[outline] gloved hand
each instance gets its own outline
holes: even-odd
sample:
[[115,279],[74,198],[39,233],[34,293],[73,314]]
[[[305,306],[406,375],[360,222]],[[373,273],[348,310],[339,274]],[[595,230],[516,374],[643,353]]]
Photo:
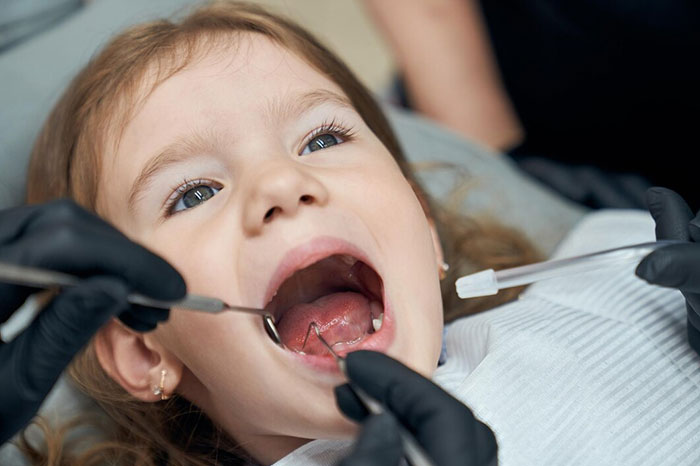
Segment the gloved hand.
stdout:
[[[31,419],[65,367],[96,331],[115,314],[126,324],[138,332],[150,330],[167,317],[170,311],[129,305],[127,295],[133,291],[161,300],[181,299],[187,291],[181,275],[164,260],[128,239],[112,226],[68,200],[61,200],[44,204],[19,207],[0,211],[0,261],[21,265],[55,270],[86,278],[80,285],[63,290],[44,308],[30,326],[9,343],[0,344],[0,443],[7,440]],[[35,289],[0,283],[0,323],[5,322]]]
[[497,464],[497,444],[494,435],[488,426],[476,420],[468,408],[432,382],[391,358],[381,353],[370,351],[357,351],[348,354],[346,359],[348,375],[351,381],[383,404],[393,413],[393,417],[386,414],[367,417],[367,412],[347,384],[335,388],[335,393],[338,405],[347,416],[358,421],[365,419],[364,426],[352,453],[341,462],[341,466],[377,466],[398,465],[403,455],[403,451],[396,421],[400,422],[413,435],[437,466],[477,466]]
[[636,270],[637,275],[650,283],[679,289],[686,299],[688,323],[688,338],[691,347],[700,354],[700,213],[695,216],[682,198],[676,193],[668,189],[655,187],[647,190],[647,204],[650,212],[656,223],[656,240],[669,239],[687,241],[685,243],[663,247],[651,253],[641,261]]

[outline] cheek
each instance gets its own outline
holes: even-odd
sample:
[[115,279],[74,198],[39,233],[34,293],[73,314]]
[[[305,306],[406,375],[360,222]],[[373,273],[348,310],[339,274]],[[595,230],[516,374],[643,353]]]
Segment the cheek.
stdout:
[[[404,209],[396,213],[388,224],[391,229],[390,235],[394,236],[391,267],[393,272],[391,287],[395,300],[393,309],[397,317],[398,332],[405,336],[402,343],[422,349],[415,353],[414,369],[426,374],[434,369],[441,344],[443,319],[443,306],[437,267],[437,261],[429,225],[419,202],[409,186],[409,192],[405,193]],[[406,346],[405,351],[410,354],[411,349]],[[406,361],[410,366],[412,361]]]
[[426,266],[436,264],[436,258],[429,224],[422,207],[413,189],[396,164],[392,161],[388,166],[367,172],[358,183],[357,197],[361,200],[356,204],[362,207],[362,217],[369,218],[371,230],[391,247],[391,254],[385,258],[393,264],[411,266],[422,265],[417,269],[425,270]]
[[236,268],[236,246],[237,242],[235,230],[222,223],[229,220],[223,216],[212,219],[205,219],[200,222],[196,216],[197,212],[193,211],[165,226],[154,233],[140,238],[143,244],[165,259],[180,272],[187,284],[187,291],[191,293],[213,296],[229,301],[238,296]]
[[173,310],[168,323],[163,326],[164,342],[203,385],[213,388],[223,380],[227,380],[227,371],[231,377],[245,368],[240,365],[246,360],[233,356],[245,353],[245,348],[255,346],[257,336],[251,330],[251,316],[228,313],[212,315],[181,310]]
[[441,347],[443,314],[442,299],[438,275],[436,254],[428,220],[414,191],[392,159],[391,163],[378,164],[363,171],[361,176],[352,177],[352,183],[351,198],[354,208],[361,209],[359,213],[382,246],[383,261],[386,267],[385,285],[395,318],[397,337],[390,354],[426,376],[433,373]]
[[379,150],[366,149],[372,155],[362,159],[362,164],[340,170],[333,179],[329,181],[328,185],[337,188],[338,197],[350,202],[349,207],[354,209],[361,208],[361,218],[376,217],[383,219],[380,223],[390,224],[391,220],[403,218],[406,213],[405,209],[415,210],[416,206],[422,214],[420,206],[413,191],[393,157],[383,148]]

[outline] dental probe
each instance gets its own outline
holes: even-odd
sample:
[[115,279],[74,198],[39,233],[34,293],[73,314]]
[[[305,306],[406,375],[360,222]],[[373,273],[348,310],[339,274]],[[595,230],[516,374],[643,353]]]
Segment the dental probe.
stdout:
[[[328,343],[321,335],[319,327],[315,322],[311,322],[309,326],[309,331],[313,328],[317,337],[322,344],[330,353],[336,362],[341,372],[346,378],[351,389],[369,412],[374,415],[384,412],[382,405],[359,387],[349,381],[347,374],[345,359],[336,353]],[[399,428],[399,432],[407,461],[410,466],[435,466],[433,462],[411,434],[397,422]],[[307,338],[309,333],[307,330]]]
[[496,271],[489,269],[464,276],[458,279],[455,284],[459,298],[463,299],[497,294],[499,290],[533,283],[542,280],[597,270],[604,267],[639,263],[647,255],[658,248],[682,242],[668,239],[659,241],[643,243],[625,246],[568,258],[547,261]]
[[[274,324],[274,318],[264,309],[239,306],[232,306],[221,300],[216,298],[193,294],[187,294],[183,299],[175,301],[165,301],[153,299],[137,293],[132,293],[127,296],[127,301],[132,304],[167,309],[175,307],[185,309],[210,313],[217,313],[229,310],[259,315],[263,317],[263,322],[266,332],[278,345],[282,345],[281,339]],[[78,285],[81,279],[72,275],[51,270],[16,265],[0,261],[0,281],[11,284],[41,288],[72,287]]]

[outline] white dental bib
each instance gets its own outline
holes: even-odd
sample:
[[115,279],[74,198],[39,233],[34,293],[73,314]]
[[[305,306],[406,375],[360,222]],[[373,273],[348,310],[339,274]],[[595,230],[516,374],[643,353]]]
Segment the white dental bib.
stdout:
[[[700,465],[700,359],[687,344],[685,303],[680,292],[649,285],[634,275],[634,266],[557,279],[532,285],[518,300],[482,314],[460,319],[449,326],[446,339],[447,362],[437,369],[434,380],[472,409],[475,415],[494,430],[499,446],[499,465]],[[654,240],[654,224],[647,212],[607,210],[585,216],[561,245],[554,257],[565,257],[628,244]],[[277,462],[276,466],[307,465],[333,465],[349,452],[351,442],[318,440],[308,443]]]

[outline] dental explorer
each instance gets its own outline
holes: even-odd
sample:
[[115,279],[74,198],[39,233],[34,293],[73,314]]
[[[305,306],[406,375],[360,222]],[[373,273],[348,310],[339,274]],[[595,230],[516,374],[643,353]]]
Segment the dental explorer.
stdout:
[[[137,293],[130,293],[127,299],[129,303],[157,308],[168,309],[175,307],[183,309],[212,313],[217,313],[229,310],[263,316],[263,324],[267,334],[276,344],[283,346],[280,336],[276,328],[273,317],[264,309],[230,305],[220,299],[194,294],[187,294],[183,299],[176,301],[165,301],[153,299]],[[61,272],[0,262],[0,281],[12,284],[26,286],[49,289],[60,287],[74,287],[80,282],[80,278]]]

